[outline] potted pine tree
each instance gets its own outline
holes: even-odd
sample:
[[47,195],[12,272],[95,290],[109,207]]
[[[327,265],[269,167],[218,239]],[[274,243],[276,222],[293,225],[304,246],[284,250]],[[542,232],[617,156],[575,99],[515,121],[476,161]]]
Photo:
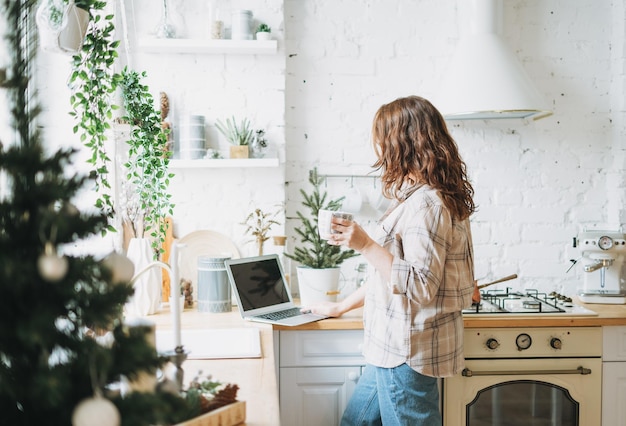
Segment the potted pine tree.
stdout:
[[330,245],[320,237],[318,225],[318,214],[321,209],[336,211],[340,208],[343,197],[328,201],[328,193],[321,189],[324,178],[319,176],[316,167],[309,172],[309,182],[312,186],[312,192],[308,193],[303,189],[299,190],[303,198],[302,205],[306,208],[305,212],[299,210],[296,214],[301,223],[295,230],[299,237],[301,245],[296,247],[292,253],[285,253],[286,256],[300,264],[297,268],[298,284],[302,306],[325,300],[334,301],[339,291],[340,266],[345,260],[358,255],[355,251],[342,249],[341,247]]

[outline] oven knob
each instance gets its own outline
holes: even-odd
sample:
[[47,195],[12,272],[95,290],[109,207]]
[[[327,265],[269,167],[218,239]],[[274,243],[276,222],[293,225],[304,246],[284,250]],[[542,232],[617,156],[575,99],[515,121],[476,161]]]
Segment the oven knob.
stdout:
[[531,336],[525,333],[523,333],[518,335],[515,342],[518,349],[520,351],[528,349],[531,346],[532,342]]
[[494,338],[490,338],[486,341],[486,345],[489,349],[493,350],[497,349],[500,345],[498,341]]
[[553,349],[557,349],[558,350],[562,349],[562,343],[561,339],[554,337],[550,339],[550,345]]

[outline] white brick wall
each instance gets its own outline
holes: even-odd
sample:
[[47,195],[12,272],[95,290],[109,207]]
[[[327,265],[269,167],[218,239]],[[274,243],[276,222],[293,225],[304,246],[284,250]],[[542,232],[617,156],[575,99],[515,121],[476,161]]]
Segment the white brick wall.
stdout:
[[[517,273],[521,278],[506,285],[562,290],[572,293],[582,278],[578,267],[568,273],[571,240],[582,224],[624,221],[624,92],[624,2],[562,1],[504,2],[503,36],[554,109],[554,116],[532,123],[490,121],[454,123],[450,127],[468,166],[480,211],[473,217],[478,279]],[[299,207],[298,190],[306,179],[306,170],[315,165],[335,172],[340,163],[350,167],[371,164],[369,133],[372,115],[381,104],[412,93],[432,99],[458,38],[457,22],[463,22],[455,1],[385,2],[381,1],[351,2],[285,0],[287,71],[287,213],[291,218]],[[345,188],[345,182],[329,181],[329,189],[333,184]],[[352,49],[337,49],[347,43]],[[355,159],[360,146],[363,155]],[[326,149],[331,144],[338,144],[338,148]]]
[[[175,219],[179,236],[197,228],[221,230],[247,251],[239,223],[254,204],[266,207],[285,200],[288,218],[286,232],[293,237],[295,211],[300,208],[299,190],[306,182],[308,170],[317,165],[322,173],[364,174],[374,159],[368,138],[373,114],[381,104],[411,93],[433,98],[459,35],[458,0],[421,1],[345,0],[241,0],[230,3],[233,8],[246,7],[271,25],[280,45],[278,55],[247,57],[192,55],[134,55],[132,64],[149,72],[149,83],[154,92],[167,91],[176,108],[201,112],[211,124],[217,118],[244,114],[268,129],[271,142],[284,150],[279,170],[192,170],[180,172],[172,186],[177,205]],[[588,0],[529,0],[505,3],[503,36],[554,110],[554,116],[532,123],[504,121],[451,123],[450,128],[459,145],[475,188],[479,211],[473,218],[478,278],[494,278],[516,272],[520,277],[513,285],[573,292],[582,278],[579,267],[566,274],[572,252],[568,249],[581,224],[626,222],[624,166],[626,162],[624,136],[625,3]],[[42,97],[48,107],[44,116],[48,138],[58,144],[73,141],[64,86],[66,73],[59,56],[41,61],[47,77],[42,82]],[[205,29],[205,0],[172,0],[175,21],[191,35],[201,37]],[[136,36],[151,29],[158,21],[160,11],[151,0],[126,1],[134,5]],[[328,189],[334,196],[344,193],[351,184],[368,193],[373,183],[367,179],[328,179]],[[377,215],[366,203],[356,219],[369,226]],[[208,129],[209,144],[223,145],[213,128]],[[343,268],[349,277],[355,261]]]

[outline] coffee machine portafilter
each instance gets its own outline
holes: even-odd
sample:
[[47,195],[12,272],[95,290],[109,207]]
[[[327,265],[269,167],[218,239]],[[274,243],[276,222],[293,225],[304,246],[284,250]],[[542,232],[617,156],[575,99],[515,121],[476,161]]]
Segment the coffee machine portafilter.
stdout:
[[585,230],[574,240],[574,246],[580,250],[584,281],[582,289],[578,292],[578,296],[581,301],[587,303],[614,304],[626,304],[626,278],[625,274],[626,260],[626,234],[619,231]]

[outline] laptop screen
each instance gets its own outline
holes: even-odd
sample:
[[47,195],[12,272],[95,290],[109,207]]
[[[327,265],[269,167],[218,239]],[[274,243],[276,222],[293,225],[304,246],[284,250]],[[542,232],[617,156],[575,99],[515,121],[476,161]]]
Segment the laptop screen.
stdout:
[[277,305],[290,302],[287,286],[284,283],[277,257],[271,255],[271,257],[248,261],[231,263],[229,266],[232,276],[233,282],[240,299],[241,307],[246,311]]

